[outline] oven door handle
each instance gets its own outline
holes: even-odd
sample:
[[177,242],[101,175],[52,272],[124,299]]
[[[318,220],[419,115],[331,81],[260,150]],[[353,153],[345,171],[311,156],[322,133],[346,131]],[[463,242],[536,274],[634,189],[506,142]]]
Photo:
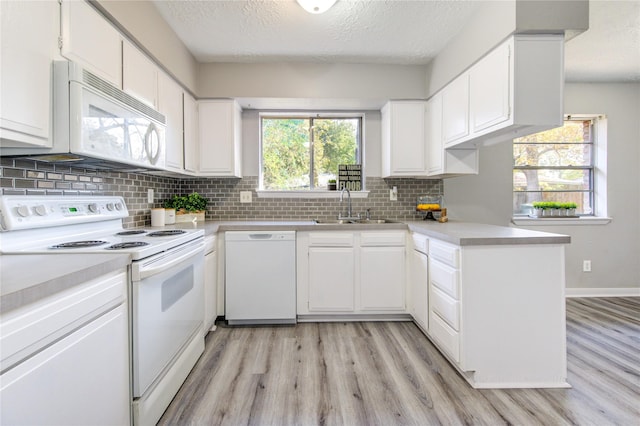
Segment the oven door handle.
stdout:
[[198,254],[204,254],[204,239],[195,244],[189,243],[151,259],[139,263],[137,268],[133,267],[133,281],[140,281],[145,278],[155,275],[170,269],[179,264]]

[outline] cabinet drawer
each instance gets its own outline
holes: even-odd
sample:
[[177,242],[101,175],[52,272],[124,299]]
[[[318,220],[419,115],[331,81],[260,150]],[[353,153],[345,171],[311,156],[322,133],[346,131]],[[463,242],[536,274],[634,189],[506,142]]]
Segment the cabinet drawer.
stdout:
[[434,258],[446,264],[455,268],[459,268],[459,254],[460,250],[458,246],[452,245],[437,241],[432,240],[429,245],[429,255]]
[[434,259],[430,259],[430,283],[444,292],[453,298],[459,301],[459,271],[441,263]]
[[420,252],[427,254],[428,252],[429,244],[429,240],[427,236],[421,234],[415,233],[411,233],[412,237],[414,246],[414,249]]
[[439,315],[442,319],[456,331],[460,331],[459,322],[459,302],[455,300],[437,288],[432,286],[431,288],[430,301],[432,311]]
[[405,232],[361,232],[361,246],[405,246]]
[[438,345],[440,349],[447,353],[455,362],[460,362],[460,353],[459,349],[460,345],[459,337],[459,333],[454,330],[441,319],[439,315],[432,311],[430,312],[429,327],[429,333]]
[[309,234],[309,246],[327,246],[331,247],[335,246],[344,247],[349,247],[354,245],[354,237],[353,233],[327,232],[313,232]]

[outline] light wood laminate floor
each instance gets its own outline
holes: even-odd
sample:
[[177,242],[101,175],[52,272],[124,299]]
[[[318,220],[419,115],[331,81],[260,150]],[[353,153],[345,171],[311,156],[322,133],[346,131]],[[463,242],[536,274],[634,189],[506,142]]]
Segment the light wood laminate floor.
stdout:
[[575,298],[567,301],[568,380],[572,389],[536,389],[476,390],[470,387],[412,322],[327,323],[299,324],[294,327],[222,327],[207,336],[205,352],[160,421],[160,425],[468,425],[640,425],[640,298]]

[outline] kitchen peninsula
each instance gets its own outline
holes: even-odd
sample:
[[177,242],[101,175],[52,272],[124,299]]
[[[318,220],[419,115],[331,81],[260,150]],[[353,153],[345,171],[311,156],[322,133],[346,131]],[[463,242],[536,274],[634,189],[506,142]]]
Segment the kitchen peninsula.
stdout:
[[[569,236],[508,227],[451,221],[446,223],[415,221],[378,224],[317,224],[312,221],[215,221],[195,224],[178,224],[170,227],[202,227],[207,234],[218,234],[219,265],[224,265],[224,231],[297,230],[297,281],[298,321],[413,320],[418,314],[411,296],[415,286],[421,286],[428,299],[423,315],[428,318],[427,326],[417,324],[468,382],[475,388],[521,388],[566,387],[566,350],[564,245],[570,243]],[[413,276],[409,251],[413,250],[412,235],[421,235],[427,238],[428,272],[425,276]],[[340,288],[334,285],[336,277],[317,278],[317,271],[332,271],[341,269]],[[371,285],[372,274],[367,265],[385,270],[385,277],[379,284]],[[224,268],[220,266],[218,278],[218,300],[223,302]],[[395,306],[370,306],[369,300],[395,300]],[[321,293],[323,287],[333,288],[331,296]],[[383,261],[367,263],[367,259],[377,259],[381,254]],[[314,293],[320,303],[314,311]],[[333,298],[334,305],[329,305],[325,296]],[[218,304],[218,312],[222,313],[225,306]],[[332,259],[332,264],[321,263]],[[383,288],[387,284],[396,288]]]

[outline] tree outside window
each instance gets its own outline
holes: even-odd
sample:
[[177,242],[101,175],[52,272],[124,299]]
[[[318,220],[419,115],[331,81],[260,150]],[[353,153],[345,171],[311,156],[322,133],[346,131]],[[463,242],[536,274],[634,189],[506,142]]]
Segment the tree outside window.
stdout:
[[305,117],[261,116],[261,190],[310,190],[325,189],[329,180],[337,178],[339,164],[361,164],[361,139],[362,117]]

